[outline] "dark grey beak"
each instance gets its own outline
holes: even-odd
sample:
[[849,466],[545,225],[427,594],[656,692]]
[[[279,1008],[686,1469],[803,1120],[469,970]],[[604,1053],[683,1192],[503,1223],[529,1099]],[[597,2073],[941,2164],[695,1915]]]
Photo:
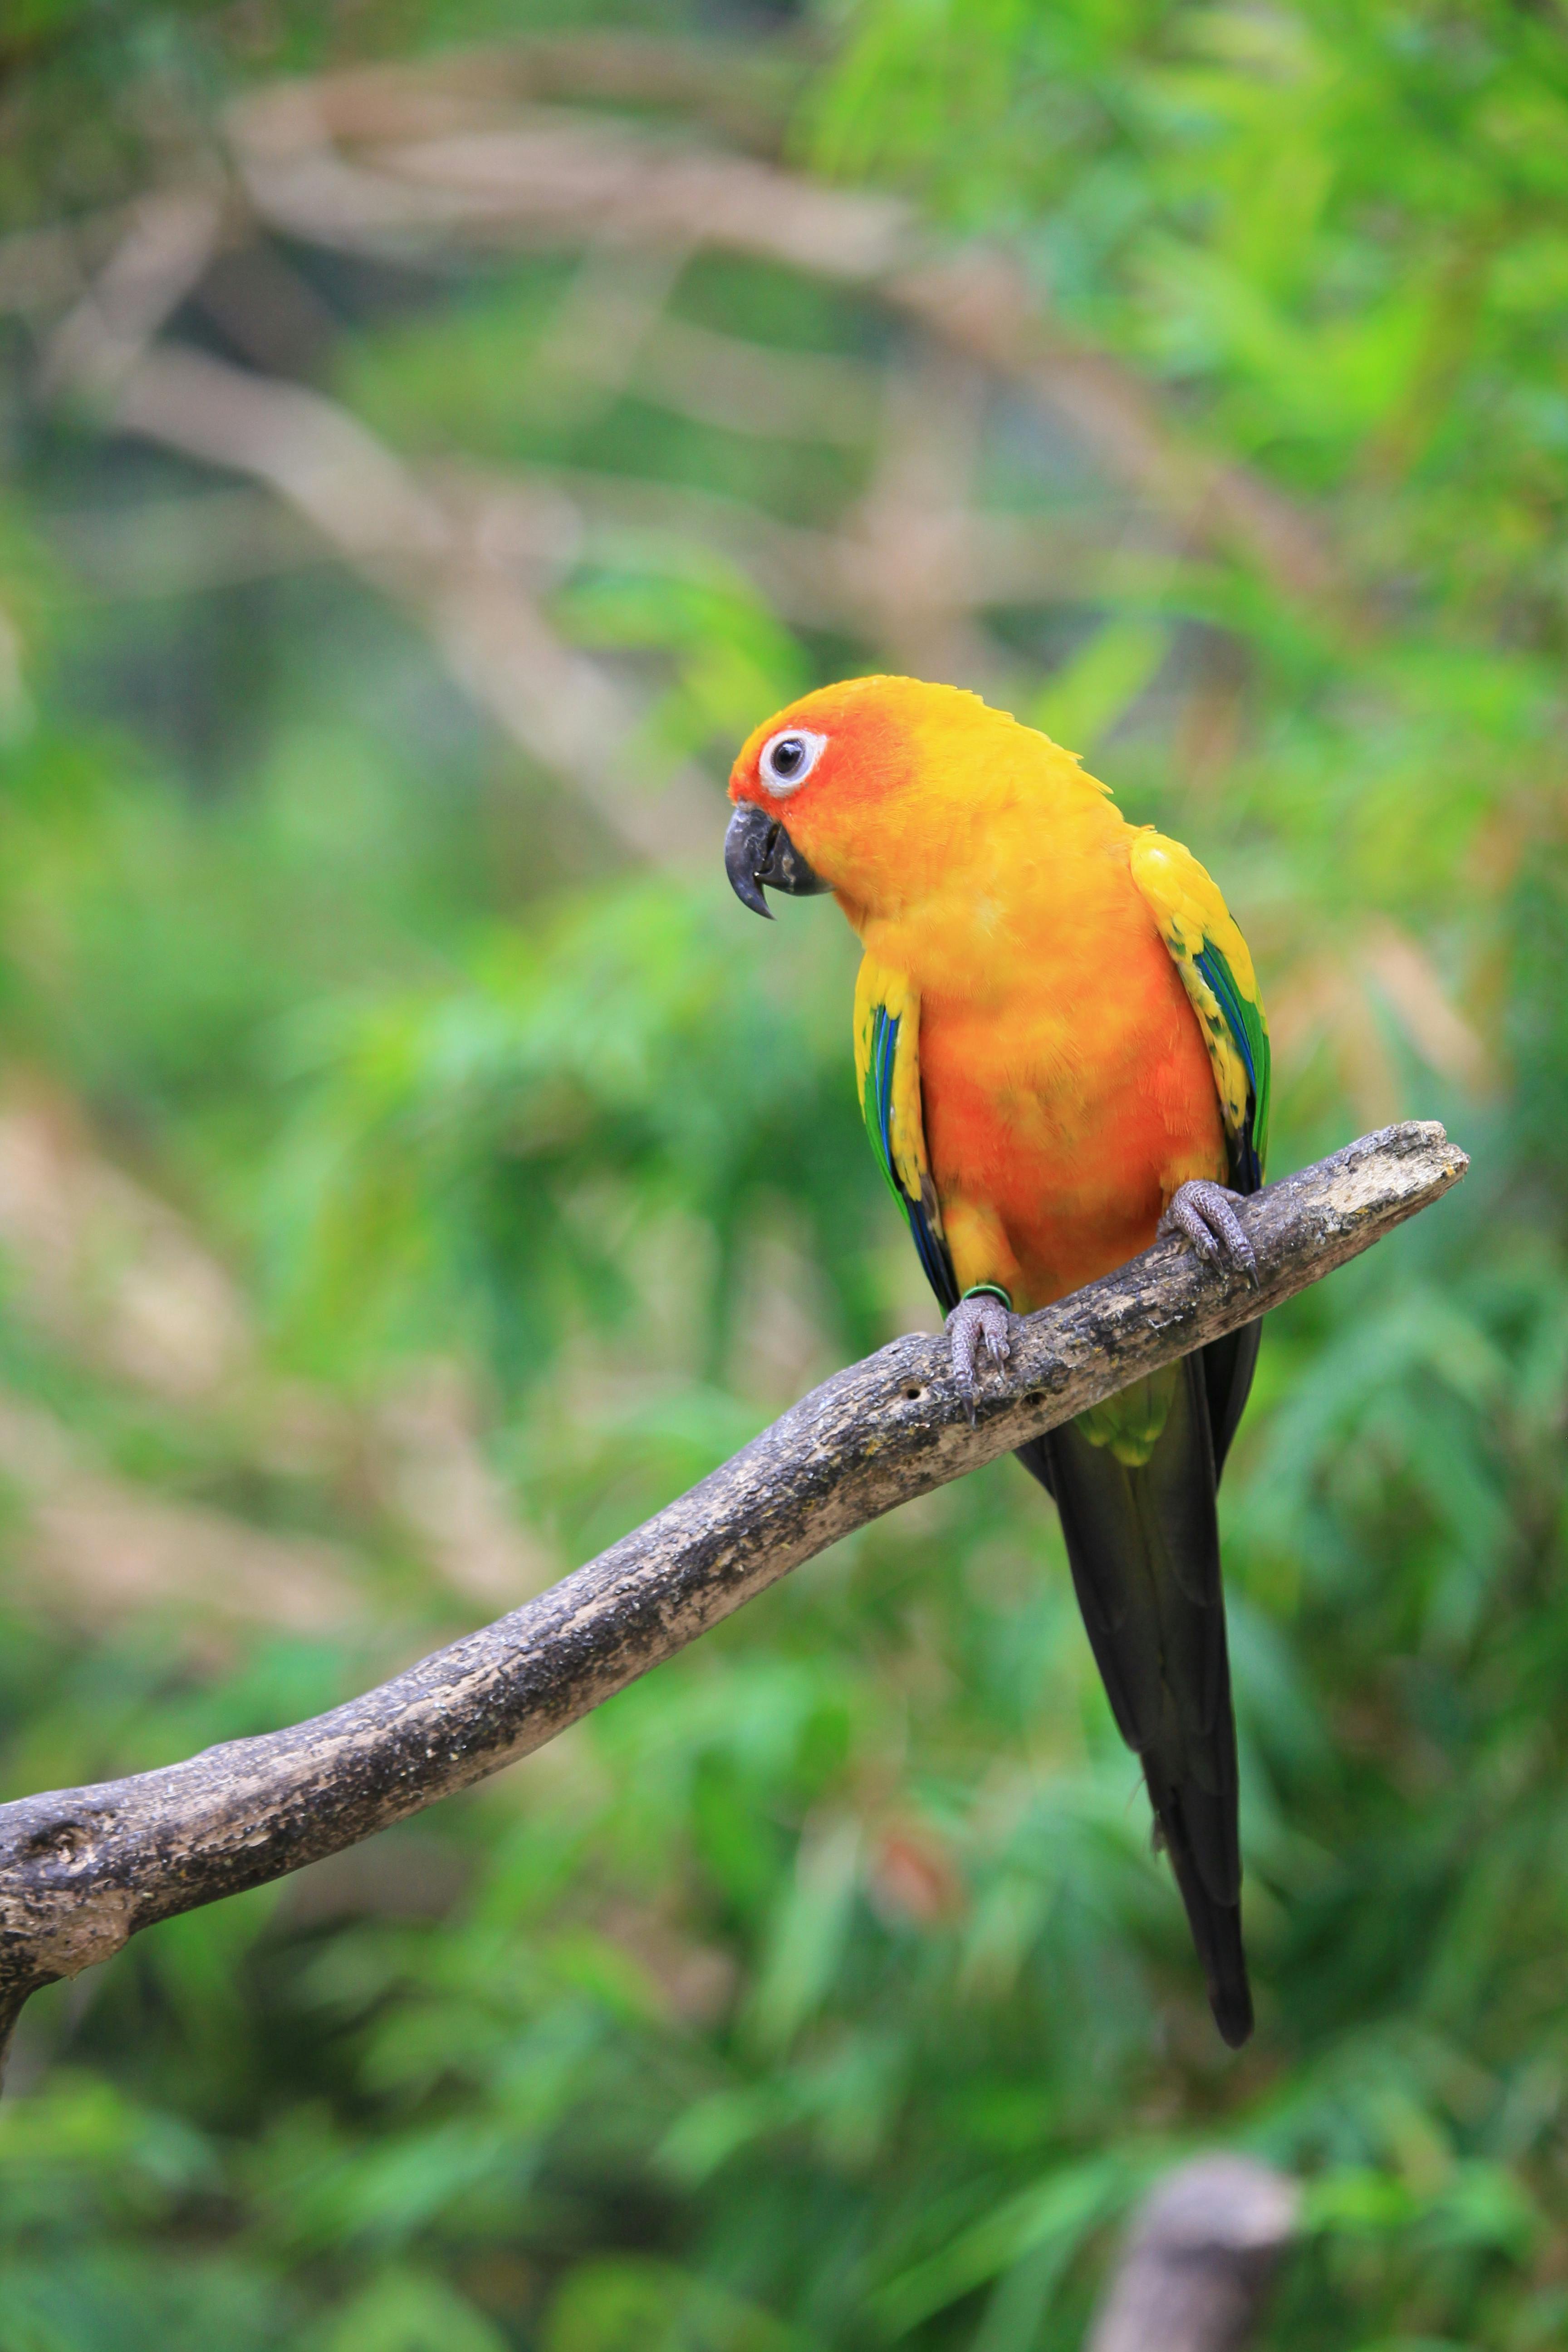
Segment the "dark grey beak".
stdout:
[[831,889],[798,852],[783,825],[753,803],[739,803],[726,831],[724,855],[725,869],[732,889],[744,906],[766,919],[773,919],[762,885],[795,896],[820,895]]

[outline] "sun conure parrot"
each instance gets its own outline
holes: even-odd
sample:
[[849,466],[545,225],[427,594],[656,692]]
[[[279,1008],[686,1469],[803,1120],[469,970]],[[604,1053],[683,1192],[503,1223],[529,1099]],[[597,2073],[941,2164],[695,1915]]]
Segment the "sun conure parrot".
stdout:
[[[956,1377],[972,1408],[981,1350],[998,1366],[1008,1354],[1011,1313],[1038,1308],[1126,1262],[1166,1231],[1182,1234],[1201,1256],[1257,1272],[1234,1202],[1261,1184],[1270,1093],[1268,1033],[1248,950],[1209,875],[1182,845],[1129,823],[1073,754],[966,691],[900,677],[868,677],[813,692],[758,727],[734,763],[725,868],[741,900],[766,916],[763,885],[795,896],[832,891],[865,946],[854,1011],[858,1080],[870,1139],[947,1318]],[[1221,2033],[1234,2047],[1251,2032],[1252,2009],[1240,1930],[1237,1772],[1215,1492],[1251,1382],[1259,1330],[1255,1322],[1018,1449],[1020,1461],[1055,1496],[1085,1625],[1121,1734],[1142,1759],[1160,1842],[1170,1853]]]

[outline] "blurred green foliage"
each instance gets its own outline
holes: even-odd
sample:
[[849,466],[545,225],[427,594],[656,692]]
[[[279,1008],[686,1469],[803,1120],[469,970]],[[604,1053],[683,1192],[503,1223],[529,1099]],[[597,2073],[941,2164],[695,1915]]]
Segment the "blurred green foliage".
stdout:
[[[1189,515],[1161,553],[1128,541],[1125,495],[1000,396],[986,414],[981,498],[1089,544],[1081,582],[984,615],[994,676],[1215,868],[1255,946],[1278,1036],[1277,1168],[1395,1114],[1443,1115],[1476,1158],[1462,1194],[1274,1319],[1225,1498],[1259,2036],[1237,2061],[1213,2037],[1174,1897],[1087,1655],[1050,1514],[1010,1463],[867,1529],[529,1763],[342,1864],[163,1927],[27,2014],[0,2125],[0,2345],[8,2352],[299,2346],[332,2352],[780,2352],[874,2344],[1058,2352],[1078,2342],[1121,2215],[1177,2154],[1223,2139],[1303,2173],[1310,2221],[1269,2328],[1278,2352],[1547,2347],[1568,2329],[1568,1635],[1563,1460],[1568,1401],[1568,879],[1561,671],[1568,642],[1568,26],[1557,6],[854,0],[809,26],[598,10],[573,20],[777,48],[778,142],[802,170],[905,190],[945,232],[1007,240],[1064,332],[1134,370],[1178,439],[1293,500],[1306,555]],[[474,715],[409,622],[330,565],[146,593],[93,585],[65,521],[206,490],[199,477],[40,405],[26,322],[7,318],[0,646],[0,1419],[6,1793],[131,1769],[321,1707],[587,1555],[699,1476],[814,1377],[931,1312],[874,1177],[849,1079],[850,943],[830,904],[751,925],[709,867],[638,871],[592,810]],[[681,488],[803,529],[837,523],[875,480],[874,427],[792,439],[702,422],[629,383],[585,394],[549,340],[574,273],[543,257],[384,290],[323,279],[338,326],[320,378],[403,456]],[[18,227],[122,199],[155,175],[170,87],[200,115],[248,79],[538,27],[518,8],[40,5],[0,37],[6,213]],[[695,761],[719,781],[739,735],[805,682],[889,657],[878,636],[776,612],[748,574],[663,519],[598,533],[551,585],[554,625],[646,690],[627,792]],[[669,310],[688,328],[897,373],[903,346],[874,299],[739,258],[683,268]]]

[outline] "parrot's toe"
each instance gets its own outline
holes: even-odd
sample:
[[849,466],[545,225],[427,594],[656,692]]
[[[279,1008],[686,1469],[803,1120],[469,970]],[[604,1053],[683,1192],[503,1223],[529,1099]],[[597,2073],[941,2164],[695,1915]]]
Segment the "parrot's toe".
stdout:
[[1242,1196],[1215,1182],[1195,1179],[1179,1185],[1159,1222],[1159,1235],[1175,1234],[1184,1237],[1203,1261],[1244,1272],[1255,1287],[1259,1278],[1253,1248],[1236,1212]]
[[982,1348],[988,1353],[993,1365],[999,1370],[1010,1355],[1011,1314],[1003,1300],[992,1292],[967,1295],[947,1318],[946,1328],[952,1349],[953,1372],[973,1424],[975,1417],[975,1382],[977,1365]]

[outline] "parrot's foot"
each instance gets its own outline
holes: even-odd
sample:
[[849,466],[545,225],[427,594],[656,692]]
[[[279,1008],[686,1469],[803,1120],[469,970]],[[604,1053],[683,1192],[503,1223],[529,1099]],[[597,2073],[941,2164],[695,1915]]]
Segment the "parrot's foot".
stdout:
[[1256,1288],[1259,1278],[1254,1251],[1236,1212],[1242,1196],[1214,1181],[1195,1180],[1180,1184],[1158,1223],[1158,1234],[1181,1234],[1205,1263],[1220,1265],[1227,1271],[1241,1270]]
[[975,1420],[975,1375],[982,1347],[988,1352],[993,1365],[999,1370],[1010,1355],[1011,1312],[1002,1299],[992,1292],[967,1295],[948,1316],[945,1328],[951,1343],[953,1371],[973,1427]]

